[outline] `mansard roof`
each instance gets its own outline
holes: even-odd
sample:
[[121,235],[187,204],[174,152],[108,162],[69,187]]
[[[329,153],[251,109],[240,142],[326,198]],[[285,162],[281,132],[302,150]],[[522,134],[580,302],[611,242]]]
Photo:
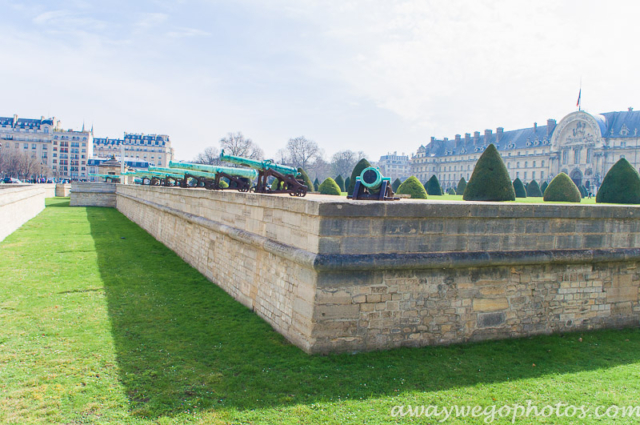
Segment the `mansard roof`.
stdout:
[[[463,135],[457,145],[455,139],[445,140],[432,139],[430,143],[418,149],[418,153],[424,153],[428,156],[436,157],[480,153],[484,151],[488,145],[492,143],[501,151],[516,149],[524,149],[550,145],[551,137],[556,126],[554,121],[550,130],[546,125],[502,132],[500,136],[494,131],[486,138],[484,133],[479,135],[477,143],[474,143],[473,135],[466,141]],[[624,111],[622,112],[611,112],[599,114],[591,114],[599,126],[603,137],[638,137],[640,130],[640,111]]]
[[43,119],[36,119],[18,118],[14,125],[14,117],[0,117],[0,125],[10,125],[16,128],[37,128],[39,129],[41,125],[47,124],[49,125],[53,125],[53,118]]

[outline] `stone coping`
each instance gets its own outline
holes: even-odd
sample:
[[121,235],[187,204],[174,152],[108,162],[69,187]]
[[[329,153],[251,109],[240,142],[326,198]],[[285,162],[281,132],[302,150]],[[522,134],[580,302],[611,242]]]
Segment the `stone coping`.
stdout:
[[[578,218],[594,219],[605,218],[635,219],[640,218],[640,205],[623,205],[601,204],[586,205],[578,204],[540,204],[492,202],[452,201],[439,201],[402,199],[397,201],[355,201],[333,196],[310,194],[303,198],[292,197],[285,194],[275,195],[244,193],[229,190],[217,191],[195,188],[182,188],[135,185],[136,190],[155,192],[161,192],[193,198],[204,198],[241,203],[328,217],[432,218],[436,217],[459,218]],[[129,185],[113,184],[121,191]]]
[[2,192],[0,192],[0,207],[25,200],[26,199],[42,195],[45,193],[45,187],[38,185],[34,184],[32,185],[17,185],[7,188],[3,188]]
[[640,261],[640,248],[594,249],[529,250],[515,251],[490,251],[419,253],[393,253],[360,255],[356,254],[329,254],[315,253],[271,240],[263,236],[229,226],[219,222],[125,194],[119,192],[120,196],[172,215],[191,223],[207,228],[241,242],[255,246],[275,255],[286,258],[304,267],[321,272],[362,271],[416,269],[450,269],[480,267],[519,266],[537,264],[561,264]]

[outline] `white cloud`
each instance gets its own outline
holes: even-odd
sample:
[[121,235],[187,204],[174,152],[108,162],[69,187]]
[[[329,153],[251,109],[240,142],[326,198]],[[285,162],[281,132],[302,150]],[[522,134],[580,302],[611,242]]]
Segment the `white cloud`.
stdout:
[[176,28],[176,29],[167,33],[167,36],[174,38],[182,38],[189,37],[202,36],[206,37],[211,36],[211,33],[209,32],[193,28]]

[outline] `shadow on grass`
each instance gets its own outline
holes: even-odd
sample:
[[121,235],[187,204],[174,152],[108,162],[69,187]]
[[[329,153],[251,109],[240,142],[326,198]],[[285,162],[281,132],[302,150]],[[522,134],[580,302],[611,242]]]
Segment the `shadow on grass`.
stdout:
[[240,304],[136,225],[112,208],[88,208],[87,213],[98,256],[101,275],[105,288],[122,383],[126,388],[133,413],[150,417],[175,414],[193,408],[213,408],[255,409],[332,400],[393,396],[409,391],[429,392],[484,383],[500,382],[604,368],[640,361],[640,333],[636,330],[594,332],[586,335],[584,344],[578,342],[578,335],[549,336],[444,347],[409,348],[351,355],[310,356],[288,343],[266,323]]

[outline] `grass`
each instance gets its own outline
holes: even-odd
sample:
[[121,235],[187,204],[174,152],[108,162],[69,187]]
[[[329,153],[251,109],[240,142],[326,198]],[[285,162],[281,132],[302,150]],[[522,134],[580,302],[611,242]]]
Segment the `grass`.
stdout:
[[[633,329],[549,336],[452,346],[311,357],[289,344],[266,324],[116,210],[107,208],[68,208],[68,199],[49,199],[47,209],[0,244],[0,424],[58,423],[133,424],[205,423],[210,424],[336,424],[436,423],[424,418],[392,418],[389,414],[394,405],[492,405],[519,404],[554,405],[560,402],[594,407],[640,404],[640,331]],[[551,417],[545,423],[585,423],[576,419]],[[634,423],[628,417],[614,423]],[[529,417],[516,423],[537,422]],[[480,417],[467,423],[484,423]],[[511,423],[505,418],[494,423]],[[597,423],[613,423],[611,418]]]

